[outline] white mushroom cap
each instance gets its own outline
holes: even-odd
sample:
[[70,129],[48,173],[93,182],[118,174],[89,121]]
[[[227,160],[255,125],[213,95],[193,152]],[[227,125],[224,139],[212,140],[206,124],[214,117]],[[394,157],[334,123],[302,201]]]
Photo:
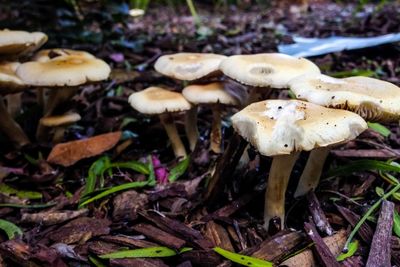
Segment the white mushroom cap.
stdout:
[[303,58],[298,58],[283,54],[277,53],[263,53],[265,54],[243,55],[236,55],[229,57],[221,62],[220,69],[225,75],[241,83],[252,86],[261,87],[286,88],[288,87],[288,82],[297,76],[309,73],[314,74],[319,74],[320,70],[315,64],[308,60]]
[[219,71],[219,66],[222,60],[226,58],[226,56],[222,55],[207,53],[178,53],[176,54],[166,55],[159,57],[155,63],[154,67],[156,71],[162,74],[176,79],[190,81],[194,80],[199,79],[212,73]]
[[0,95],[2,94],[6,94],[14,92],[17,92],[19,88],[20,89],[27,87],[27,85],[18,77],[17,77],[15,72],[16,70],[20,64],[19,62],[1,62],[0,65]]
[[72,124],[80,120],[81,120],[81,116],[77,113],[67,113],[67,114],[51,116],[49,117],[44,117],[40,119],[40,124],[47,127],[51,127],[64,126]]
[[0,30],[0,55],[20,54],[30,52],[36,50],[46,42],[48,38],[46,34],[39,32],[14,31],[9,30]]
[[224,88],[223,83],[217,82],[204,85],[191,85],[184,88],[182,92],[183,96],[190,102],[196,104],[208,104],[219,103],[227,105],[238,105],[238,100],[227,92]]
[[94,58],[90,58],[79,56],[59,56],[44,62],[39,62],[33,61],[24,63],[19,66],[16,73],[24,82],[30,85],[41,86],[48,86],[52,87],[59,86],[77,86],[88,82],[92,82],[104,80],[108,78],[111,70],[109,66],[102,60]]
[[306,75],[293,79],[290,83],[291,90],[295,93],[298,98],[306,100],[310,102],[324,106],[349,110],[357,113],[367,120],[384,122],[389,121],[395,121],[400,119],[400,88],[394,84],[377,79],[360,76],[351,77],[339,79],[330,77],[322,74],[320,75]]
[[185,99],[181,93],[171,91],[163,88],[157,87],[150,87],[146,89],[139,92],[133,93],[130,95],[128,100],[131,106],[135,109],[144,114],[159,114],[172,112],[176,112],[188,110],[191,108],[191,104]]
[[352,112],[344,110],[327,108],[314,104],[298,100],[267,100],[251,104],[231,117],[234,129],[244,138],[254,146],[262,155],[271,156],[289,154],[295,151],[309,151],[318,147],[323,147],[346,142],[355,138],[367,128],[367,123],[358,115]]
[[93,59],[95,58],[95,56],[85,51],[75,50],[60,48],[56,48],[52,49],[45,49],[40,51],[36,53],[32,59],[33,61],[46,62],[56,57],[63,56],[75,56]]

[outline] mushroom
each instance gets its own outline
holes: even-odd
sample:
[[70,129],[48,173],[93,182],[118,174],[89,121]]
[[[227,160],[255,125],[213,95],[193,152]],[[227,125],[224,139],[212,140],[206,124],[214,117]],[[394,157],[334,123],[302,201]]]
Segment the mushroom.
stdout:
[[[77,51],[81,54],[65,54],[54,53],[54,56],[49,51],[47,58],[39,53],[37,57],[38,61],[32,61],[21,64],[16,71],[17,74],[25,83],[36,86],[46,87],[50,90],[49,98],[45,107],[44,117],[51,116],[58,105],[72,97],[80,85],[90,82],[94,82],[104,80],[108,78],[110,73],[110,67],[102,60],[96,58],[85,52]],[[45,135],[44,127],[39,125],[37,132],[37,138],[42,141]]]
[[331,109],[314,104],[298,100],[267,100],[251,104],[231,117],[233,126],[237,133],[243,137],[257,149],[261,155],[273,157],[266,190],[264,216],[265,225],[267,229],[271,218],[280,218],[282,228],[284,224],[284,216],[285,192],[291,172],[300,151],[309,151],[315,148],[324,147],[346,142],[353,139],[368,127],[366,123],[358,114],[343,110]]
[[[9,139],[19,147],[30,143],[29,139],[19,125],[14,121],[13,116],[9,113],[7,108],[4,102],[3,96],[20,92],[28,87],[25,83],[16,76],[15,71],[20,64],[17,62],[2,62],[0,65],[0,131],[4,133]],[[8,105],[12,105],[9,102]]]
[[[166,76],[183,81],[195,81],[200,79],[205,80],[221,75],[219,68],[221,61],[227,57],[223,55],[208,53],[177,53],[159,57],[155,63],[154,67],[156,71]],[[197,126],[197,106],[195,106],[185,113],[185,130],[189,141],[190,149],[193,151],[199,138],[199,134]]]
[[[313,103],[328,107],[350,110],[358,114],[368,121],[385,122],[396,121],[400,119],[400,88],[391,83],[372,78],[358,76],[339,79],[320,74],[321,75],[306,75],[300,76],[290,81],[290,88],[295,94],[297,98],[306,100]],[[329,153],[329,148],[322,148],[311,152],[308,160],[299,182],[295,195],[297,197],[304,195],[310,191],[315,189],[318,184],[323,168],[324,164]]]
[[[213,152],[217,153],[221,153],[221,105],[237,105],[239,101],[224,90],[224,86],[221,82],[216,82],[204,85],[191,85],[184,88],[182,92],[183,96],[190,102],[197,105],[209,105],[211,108],[213,116],[212,127],[210,137],[210,148]],[[190,123],[197,123],[195,120]]]
[[184,98],[182,94],[158,87],[150,87],[139,92],[132,93],[129,97],[129,102],[132,107],[141,113],[146,114],[158,114],[161,122],[164,127],[169,138],[176,157],[185,157],[187,156],[185,148],[180,138],[173,119],[172,113],[189,110],[191,108],[191,104]]
[[241,55],[237,55],[231,56],[222,61],[220,67],[221,71],[228,77],[241,83],[253,87],[252,90],[251,89],[248,103],[252,103],[258,98],[259,90],[256,90],[254,87],[261,87],[270,91],[271,88],[282,89],[288,88],[288,82],[297,76],[309,73],[314,74],[319,74],[320,70],[315,64],[308,60],[303,58],[298,58],[283,54],[277,53],[263,53],[265,54]]
[[55,144],[59,143],[63,140],[65,132],[68,126],[69,126],[80,120],[81,120],[81,116],[77,113],[71,112],[73,113],[68,113],[61,115],[52,116],[41,118],[39,123],[43,126],[47,127],[54,128],[53,143]]
[[12,56],[25,54],[34,51],[40,47],[46,42],[48,38],[46,34],[39,32],[14,31],[9,30],[5,29],[6,30],[0,30],[0,57],[7,56]]

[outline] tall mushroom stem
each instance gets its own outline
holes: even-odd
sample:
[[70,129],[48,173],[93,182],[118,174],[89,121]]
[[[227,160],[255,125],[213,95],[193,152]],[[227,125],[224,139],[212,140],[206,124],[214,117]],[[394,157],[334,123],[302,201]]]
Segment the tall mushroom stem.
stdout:
[[163,125],[170,140],[175,156],[179,158],[181,157],[185,158],[187,155],[185,148],[180,138],[172,117],[170,113],[166,113],[164,114],[160,114],[159,117],[162,124]]
[[196,105],[189,110],[185,113],[185,130],[189,143],[191,152],[192,151],[193,151],[196,145],[199,138],[199,133],[197,123],[197,113],[198,109]]
[[222,138],[221,127],[221,113],[220,106],[219,104],[215,104],[211,106],[212,112],[213,119],[212,122],[212,127],[210,137],[210,149],[215,153],[221,153],[221,142]]
[[0,96],[0,131],[4,133],[9,139],[19,147],[21,147],[25,145],[30,143],[29,139],[21,128],[14,120],[7,110],[7,107],[5,106],[3,97]]
[[285,215],[285,196],[286,190],[291,173],[295,163],[300,153],[299,152],[295,152],[289,155],[284,155],[274,156],[269,174],[268,183],[267,183],[265,199],[264,216],[264,227],[268,230],[269,223],[272,218],[276,217],[280,218],[281,224],[281,228],[283,228]]
[[305,167],[301,176],[299,180],[299,183],[295,192],[294,196],[299,197],[305,195],[310,191],[315,189],[318,185],[323,169],[325,161],[329,154],[330,150],[328,147],[321,147],[311,151]]
[[20,91],[19,93],[11,94],[7,95],[7,109],[9,114],[14,118],[20,113],[22,104],[21,102],[22,94]]

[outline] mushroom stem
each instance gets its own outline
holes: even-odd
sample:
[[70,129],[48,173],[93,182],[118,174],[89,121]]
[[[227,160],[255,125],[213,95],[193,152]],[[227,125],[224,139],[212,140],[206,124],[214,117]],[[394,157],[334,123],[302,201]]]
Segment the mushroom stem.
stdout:
[[189,110],[185,113],[185,129],[187,137],[189,142],[191,152],[192,151],[193,151],[196,145],[199,138],[199,133],[197,125],[197,110],[198,110],[197,106],[195,106]]
[[61,142],[63,141],[61,140],[63,140],[66,128],[65,126],[59,126],[61,127],[57,127],[54,129],[54,133],[53,138],[52,140],[53,144],[57,144]]
[[36,96],[38,105],[42,108],[45,106],[45,88],[41,87],[36,90]]
[[5,106],[3,97],[0,96],[0,131],[4,133],[7,137],[19,147],[21,147],[25,145],[30,143],[29,139],[21,128],[14,120],[10,114],[8,112],[6,106]]
[[21,93],[10,94],[6,96],[7,100],[7,109],[9,114],[14,118],[20,113],[22,104],[21,101],[22,93],[20,92]]
[[159,117],[162,124],[163,125],[170,140],[175,156],[179,158],[181,157],[185,158],[187,156],[185,148],[180,138],[172,117],[171,114],[167,113],[165,114],[160,114]]
[[[73,95],[77,92],[78,88],[76,87],[64,87],[66,88],[62,88],[54,89],[50,91],[48,99],[44,108],[44,117],[48,117],[52,115],[53,115],[55,109],[62,103],[67,101],[72,98]],[[39,124],[36,133],[36,137],[38,141],[45,141],[48,135],[50,128]]]
[[310,191],[314,190],[318,185],[322,172],[324,164],[328,155],[329,155],[330,149],[327,147],[321,147],[311,151],[305,167],[299,180],[299,183],[295,192],[294,196],[299,197],[305,195]]
[[285,196],[286,190],[291,173],[294,165],[300,153],[299,152],[295,152],[288,155],[284,155],[274,156],[273,159],[269,174],[269,177],[267,183],[265,199],[264,216],[264,227],[268,230],[270,220],[275,217],[280,218],[281,228],[283,228],[285,215]]
[[222,138],[221,129],[221,113],[220,106],[219,104],[215,104],[211,106],[212,112],[213,119],[212,122],[212,127],[210,137],[210,149],[215,153],[221,153],[221,142]]

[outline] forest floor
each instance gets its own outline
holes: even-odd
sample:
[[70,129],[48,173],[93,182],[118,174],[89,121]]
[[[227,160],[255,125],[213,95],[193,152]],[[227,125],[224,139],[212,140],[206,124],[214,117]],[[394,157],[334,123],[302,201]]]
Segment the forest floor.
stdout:
[[[352,228],[366,211],[394,186],[400,167],[394,163],[400,156],[400,129],[398,123],[384,124],[390,132],[369,129],[356,139],[331,151],[321,183],[314,194],[298,199],[292,196],[309,153],[302,153],[293,171],[286,196],[286,228],[265,232],[262,219],[266,179],[271,160],[258,154],[250,147],[247,152],[251,160],[248,165],[238,167],[220,163],[234,156],[240,146],[230,126],[229,116],[238,110],[224,111],[223,131],[225,154],[218,156],[208,151],[208,139],[212,114],[207,108],[201,109],[199,115],[200,142],[186,161],[178,162],[174,157],[167,137],[158,119],[142,115],[132,109],[126,100],[130,94],[150,86],[162,85],[181,90],[182,83],[162,76],[154,71],[153,64],[160,55],[182,51],[191,52],[212,52],[226,55],[277,52],[277,44],[292,43],[292,37],[373,36],[400,32],[400,3],[391,3],[381,6],[358,7],[352,4],[313,3],[304,11],[280,7],[254,7],[244,10],[232,7],[217,11],[206,5],[199,7],[203,26],[197,26],[184,8],[156,7],[149,10],[145,16],[136,18],[119,17],[118,12],[111,14],[92,3],[80,7],[80,21],[72,8],[47,6],[40,1],[29,7],[29,0],[8,5],[0,15],[0,28],[39,30],[49,34],[49,42],[44,48],[60,47],[86,50],[107,61],[113,68],[111,79],[103,83],[84,86],[71,101],[58,108],[59,114],[72,109],[82,115],[81,121],[68,128],[63,142],[93,138],[103,150],[91,158],[80,159],[79,153],[54,160],[47,159],[53,144],[35,142],[21,149],[14,149],[3,136],[0,140],[0,218],[13,223],[19,227],[10,231],[18,233],[16,238],[9,240],[6,234],[0,231],[0,266],[235,266],[232,262],[215,253],[212,248],[217,247],[274,262],[277,266],[295,254],[302,255],[296,259],[302,264],[289,266],[313,266],[314,259],[306,249],[313,249],[318,266],[332,266],[329,257],[324,259],[324,244],[317,236],[322,236],[333,254],[339,254]],[[385,80],[400,85],[400,48],[397,43],[365,49],[340,52],[309,58],[320,67],[322,72],[337,77],[364,75]],[[380,209],[376,209],[355,237],[360,241],[356,253],[340,262],[340,266],[365,266]],[[147,248],[156,246],[169,247],[178,253],[183,247],[192,249],[170,257],[152,258],[100,259],[100,255],[123,249]],[[30,91],[23,94],[23,110],[17,120],[32,139],[41,113],[36,102],[35,91]],[[400,266],[400,231],[395,231],[390,239],[392,265]],[[316,239],[309,231],[321,222],[333,228],[333,235],[323,227],[318,229]],[[212,188],[208,186],[217,172],[223,182]],[[288,92],[284,90],[272,94],[274,98],[288,98]],[[179,132],[184,133],[183,116],[177,118]],[[393,194],[389,200],[399,204],[400,195]],[[159,177],[162,172],[169,174],[169,182]],[[96,136],[111,133],[103,140]],[[48,14],[49,24],[40,14]]]

